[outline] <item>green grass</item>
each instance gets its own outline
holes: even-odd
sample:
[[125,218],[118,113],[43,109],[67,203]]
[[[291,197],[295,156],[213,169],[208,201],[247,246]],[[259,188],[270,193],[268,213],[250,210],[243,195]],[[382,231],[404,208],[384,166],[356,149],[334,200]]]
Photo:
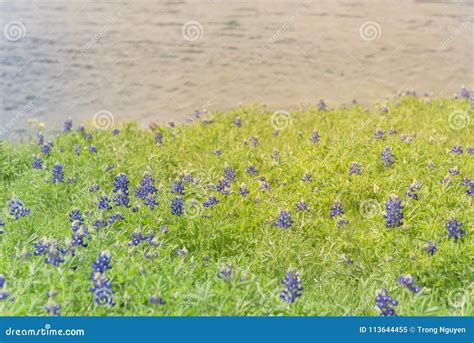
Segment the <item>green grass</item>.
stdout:
[[[61,305],[62,315],[376,315],[374,293],[385,287],[399,303],[396,309],[398,315],[474,315],[474,277],[473,202],[462,182],[463,177],[474,177],[473,155],[466,152],[466,148],[473,145],[472,122],[453,129],[452,113],[462,113],[465,119],[473,116],[466,100],[434,100],[428,104],[419,98],[399,98],[400,106],[390,103],[386,114],[366,111],[360,106],[323,111],[313,109],[291,112],[291,122],[274,138],[270,111],[257,107],[241,108],[225,113],[215,113],[206,117],[213,122],[206,124],[201,119],[189,125],[158,129],[163,135],[163,144],[155,145],[155,132],[126,123],[117,137],[106,131],[90,130],[94,138],[89,141],[76,131],[55,137],[51,156],[43,156],[44,170],[32,169],[33,155],[42,155],[37,144],[0,144],[0,199],[3,211],[0,216],[5,222],[4,232],[0,237],[0,272],[7,280],[4,289],[12,294],[0,304],[0,315],[46,315],[47,291],[56,290],[54,301]],[[34,244],[44,236],[64,244],[72,235],[69,213],[74,209],[81,209],[90,232],[87,248],[78,248],[75,256],[67,255],[59,268],[44,262],[46,256],[34,256]],[[91,265],[103,250],[111,251],[113,268],[106,272],[113,286],[115,307],[95,305],[92,296]],[[104,213],[97,208],[98,198],[105,193],[111,197],[115,175],[125,172],[130,180],[131,205],[141,205],[137,214],[120,206]],[[171,184],[182,173],[192,173],[197,184],[185,184],[186,213],[181,218],[170,214]],[[303,295],[290,305],[278,298],[283,288],[281,280],[289,268],[298,268],[304,285]],[[153,212],[136,198],[134,190],[147,170],[156,180],[159,205]],[[392,192],[403,198],[404,226],[386,229],[383,214],[385,203]],[[207,187],[221,178],[226,164],[236,170],[237,179],[227,197]],[[31,210],[31,214],[16,221],[9,214],[9,200],[17,194]],[[161,245],[153,248],[147,242],[135,247],[127,246],[135,229],[147,234],[153,230]],[[445,226],[450,216],[456,216],[467,232],[458,242],[448,238]],[[342,200],[348,225],[338,229],[329,209],[336,198]],[[75,184],[51,184],[51,168],[57,161],[64,165],[65,177],[77,179]],[[424,290],[417,295],[397,284],[397,277],[410,273]],[[126,219],[98,231],[91,226],[101,216],[106,218],[119,211]],[[290,229],[282,229],[273,225],[281,210],[289,210],[295,222]],[[260,191],[258,177],[245,172],[248,165],[254,165],[270,184],[271,191]],[[403,195],[415,178],[422,182],[419,201],[415,201]],[[391,148],[395,156],[395,165],[386,168],[379,158],[384,147]],[[216,273],[227,264],[234,268],[231,280],[218,278]],[[439,182],[453,166],[461,171],[448,185]],[[349,176],[348,171],[352,161],[361,162],[363,174]],[[215,194],[220,202],[210,209],[200,205],[211,194]],[[437,243],[438,252],[431,257],[424,249],[427,240]],[[149,296],[162,295],[167,302],[164,306],[149,304]],[[311,207],[309,212],[297,212],[295,205],[302,198]],[[241,183],[247,184],[250,194],[244,199],[237,193]],[[464,154],[458,155],[449,152],[453,144],[463,144]],[[361,209],[369,201],[374,204],[375,214],[369,215]],[[310,141],[312,130],[319,130],[322,139],[317,144]],[[384,140],[374,140],[374,132],[379,128],[385,131]],[[242,144],[252,136],[258,137],[258,146]],[[410,142],[400,140],[401,133],[417,136]],[[306,170],[312,174],[312,182],[300,181]],[[88,189],[93,184],[100,184],[101,190],[92,194]],[[97,154],[89,153],[88,148],[92,143],[98,148]],[[271,158],[275,148],[280,152],[278,162]],[[234,126],[234,117],[241,117],[242,127]],[[83,148],[79,157],[74,152],[76,143]],[[177,254],[184,246],[189,253],[184,257]],[[163,225],[168,225],[169,233],[159,232]],[[390,127],[399,130],[395,135],[388,135]],[[215,156],[214,149],[222,149],[222,156]]]

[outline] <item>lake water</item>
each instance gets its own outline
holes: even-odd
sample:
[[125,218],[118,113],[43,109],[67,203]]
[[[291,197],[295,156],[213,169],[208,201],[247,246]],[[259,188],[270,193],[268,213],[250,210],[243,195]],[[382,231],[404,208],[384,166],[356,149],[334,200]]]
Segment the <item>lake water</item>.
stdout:
[[96,113],[111,115],[114,122],[136,119],[145,125],[152,122],[165,123],[170,119],[181,120],[191,115],[195,110],[225,110],[244,104],[257,102],[275,109],[286,109],[317,103],[322,97],[332,106],[356,100],[369,104],[406,89],[416,89],[420,95],[427,90],[437,96],[450,96],[464,85],[472,89],[474,82],[473,1],[238,1],[211,0],[177,1],[73,1],[15,1],[1,1],[0,80],[1,99],[0,114],[0,139],[14,135],[22,135],[29,119],[36,118],[45,122],[47,128],[58,129],[65,118],[70,117],[76,122],[91,123]]

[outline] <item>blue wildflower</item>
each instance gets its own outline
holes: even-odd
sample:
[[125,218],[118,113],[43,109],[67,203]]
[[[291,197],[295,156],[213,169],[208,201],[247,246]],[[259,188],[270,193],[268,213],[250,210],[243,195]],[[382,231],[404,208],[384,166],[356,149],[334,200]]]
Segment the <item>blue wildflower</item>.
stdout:
[[50,155],[53,145],[54,147],[53,143],[48,143],[43,145],[42,145],[40,149],[43,154],[46,155]]
[[57,163],[53,166],[52,173],[52,180],[53,184],[59,183],[63,183],[64,179],[64,174],[63,167],[61,163]]
[[172,201],[170,208],[171,208],[171,214],[174,215],[179,216],[183,215],[184,211],[184,203],[182,198],[180,197],[175,197]]
[[[474,147],[469,146],[469,147],[466,148],[467,153],[470,154],[474,154]],[[474,100],[474,95],[473,97],[473,102]]]
[[246,184],[242,184],[239,189],[239,194],[243,197],[245,198],[249,193],[249,189],[248,191]]
[[112,205],[111,207],[110,204],[111,200],[105,195],[102,195],[99,200],[98,209],[103,210],[103,211],[112,209]]
[[279,150],[277,149],[273,149],[272,154],[272,159],[276,161],[280,160],[279,159]]
[[119,174],[118,174],[116,178],[115,177],[113,192],[117,194],[114,196],[114,200],[117,206],[120,206],[129,207],[129,182],[125,173],[121,173]]
[[232,277],[233,269],[231,265],[227,265],[220,269],[217,275],[218,279],[219,278],[230,280]]
[[302,296],[303,287],[302,286],[302,281],[299,272],[296,270],[288,270],[285,277],[281,282],[285,287],[280,296],[281,299],[292,304],[297,298]]
[[149,173],[145,173],[143,176],[139,187],[136,188],[135,193],[138,198],[145,200],[148,196],[156,194],[158,190],[155,186],[155,179]]
[[320,141],[320,136],[318,131],[314,130],[315,131],[312,131],[311,139],[310,140],[314,143],[316,143]]
[[398,305],[398,301],[397,301],[390,296],[389,295],[387,289],[383,289],[377,293],[375,298],[376,306],[379,310],[381,316],[396,316],[396,313],[394,307]]
[[39,132],[38,134],[37,132],[37,144],[40,146],[44,145],[44,136],[43,134]]
[[5,276],[0,274],[0,300],[5,300],[10,294],[10,292],[6,290],[2,289],[4,288],[6,283]]
[[46,306],[45,307],[46,311],[49,316],[60,316],[61,314],[61,305],[57,304],[53,302],[48,302]]
[[252,146],[255,148],[257,146],[258,142],[258,138],[254,136],[252,136],[251,138],[250,136],[251,143],[252,141]]
[[84,219],[83,220],[82,212],[81,211],[77,209],[73,209],[69,215],[70,221],[71,223],[75,221],[78,221],[79,223],[83,223]]
[[421,188],[421,182],[413,182],[408,188],[406,194],[405,192],[405,196],[406,196],[413,199],[414,200],[419,200],[419,193],[418,193]]
[[468,99],[470,95],[470,93],[468,89],[466,87],[462,86],[461,88],[460,95],[462,97]]
[[394,156],[391,151],[388,147],[385,147],[382,152],[381,157],[382,162],[386,167],[391,166],[394,162]]
[[124,219],[124,218],[121,214],[117,212],[118,213],[114,213],[109,219],[110,226],[111,225],[112,225],[117,221],[123,221]]
[[150,242],[153,240],[154,236],[152,235],[147,235],[149,236],[144,235],[139,231],[137,230],[132,233],[132,238],[130,242],[127,244],[130,246],[138,246],[140,243],[145,242]]
[[72,232],[73,230],[72,238],[71,242],[73,246],[77,247],[81,246],[82,247],[87,247],[87,245],[84,241],[84,240],[89,234],[87,227],[86,227],[79,222],[74,222],[72,225]]
[[43,167],[43,163],[41,157],[37,156],[35,156],[33,161],[32,163],[32,167],[36,169],[42,169]]
[[73,124],[73,123],[71,119],[69,119],[64,122],[63,131],[63,133],[66,133],[71,131]]
[[398,277],[397,283],[410,290],[415,293],[419,293],[421,289],[420,288],[419,286],[414,284],[414,280],[413,276],[409,275],[402,275],[399,279]]
[[402,205],[400,197],[394,194],[392,194],[389,199],[386,203],[386,213],[383,215],[386,220],[386,228],[392,228],[401,226],[404,223],[402,222],[403,216],[402,209],[405,207]]
[[92,145],[90,145],[89,148],[89,152],[92,153],[96,153],[97,151],[97,150],[96,146]]
[[219,202],[215,195],[210,195],[207,200],[203,202],[204,207],[210,207],[219,203]]
[[474,196],[474,180],[470,180],[468,186],[468,190],[467,188],[466,193],[470,196]]
[[259,178],[260,184],[259,189],[263,192],[264,192],[271,189],[270,185],[267,180],[263,177],[261,177]]
[[17,221],[19,218],[24,217],[30,214],[30,209],[26,207],[24,203],[20,200],[18,196],[14,196],[10,201],[10,215],[14,216]]
[[119,135],[120,134],[120,130],[119,129],[116,129],[112,130],[112,135],[115,136]]
[[336,217],[341,215],[344,214],[344,210],[342,202],[339,200],[335,200],[332,206],[331,205],[330,213],[331,217]]
[[2,228],[5,226],[5,225],[1,217],[0,220],[0,234],[3,234],[4,232]]
[[378,140],[382,139],[384,134],[383,130],[379,129],[377,129],[374,136],[376,140]]
[[251,165],[247,167],[246,172],[249,174],[254,175],[258,175],[258,171],[257,170],[254,166]]
[[280,211],[280,215],[278,219],[277,220],[276,225],[281,228],[290,228],[294,222],[292,219],[291,214],[290,212],[284,211]]
[[48,251],[48,254],[46,260],[45,258],[45,263],[48,264],[52,264],[57,267],[62,263],[66,261],[63,258],[63,254],[64,256],[63,250],[57,248],[57,246],[55,246],[53,250],[52,246]]
[[177,194],[184,195],[184,185],[182,181],[180,179],[172,184],[171,191],[172,194]]
[[91,133],[86,133],[84,136],[85,139],[88,140],[92,140],[92,138],[93,138]]
[[96,229],[100,229],[106,227],[107,225],[107,221],[103,219],[97,219],[93,225]]
[[434,255],[438,249],[437,249],[436,245],[432,242],[431,241],[427,241],[425,247],[426,253],[427,251],[430,255]]
[[238,127],[241,127],[241,119],[238,117],[237,116],[234,120],[234,124]]
[[163,134],[161,132],[157,132],[155,136],[155,142],[159,145],[161,145],[163,140]]
[[349,224],[349,221],[343,218],[338,218],[336,222],[336,224],[337,228],[341,229],[342,228],[346,225]]
[[452,153],[457,154],[462,154],[463,152],[462,145],[454,145],[451,150]]
[[449,238],[453,238],[456,241],[465,235],[465,231],[461,229],[459,228],[461,228],[463,224],[456,219],[458,218],[453,217],[448,219],[448,224],[447,222],[446,229],[447,229],[449,234],[448,235]]
[[305,171],[303,176],[301,180],[301,181],[306,182],[311,182],[312,180],[312,176],[310,172],[309,171]]
[[350,167],[349,174],[350,175],[356,174],[357,175],[361,175],[362,171],[361,166],[359,162],[352,162]]
[[91,185],[89,188],[89,192],[93,193],[97,192],[100,188],[101,187],[97,184],[95,185]]
[[75,147],[75,153],[78,157],[81,153],[81,146],[78,144],[76,144]]
[[4,286],[6,281],[5,279],[5,276],[1,274],[0,275],[0,288],[1,290]]
[[318,108],[321,112],[322,111],[326,110],[327,106],[324,100],[322,99],[320,99],[318,104]]
[[296,207],[298,211],[303,212],[309,211],[308,205],[305,201],[301,200],[296,204]]
[[150,210],[154,210],[157,205],[158,207],[159,203],[155,198],[155,196],[149,196],[145,199],[144,204],[150,208]]
[[152,295],[149,300],[151,305],[166,305],[167,303],[161,296],[157,295]]
[[216,149],[214,152],[215,155],[217,156],[221,156],[222,154],[222,153],[221,149]]
[[104,272],[97,272],[93,274],[92,278],[93,284],[93,288],[90,289],[93,295],[93,300],[95,304],[100,305],[107,305],[111,306],[115,305],[113,297],[114,295],[113,291],[112,286],[109,279]]
[[106,251],[101,251],[103,252],[100,252],[97,260],[93,262],[92,266],[91,266],[95,273],[96,272],[103,273],[107,270],[113,268],[110,264],[111,260],[111,256],[110,252]]
[[236,174],[234,169],[229,166],[226,166],[224,169],[224,179],[229,182],[231,182],[235,181],[236,177]]

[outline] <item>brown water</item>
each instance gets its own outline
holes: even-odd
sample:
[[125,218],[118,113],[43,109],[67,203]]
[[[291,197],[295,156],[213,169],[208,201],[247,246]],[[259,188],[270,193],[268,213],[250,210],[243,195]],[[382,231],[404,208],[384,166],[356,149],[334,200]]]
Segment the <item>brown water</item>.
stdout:
[[[406,89],[431,92],[436,96],[450,96],[463,85],[472,88],[474,84],[473,61],[473,37],[474,7],[472,1],[225,1],[218,0],[196,1],[16,1],[1,1],[2,36],[0,46],[1,79],[0,135],[22,134],[28,119],[35,117],[45,122],[48,127],[59,127],[64,118],[71,117],[77,122],[91,122],[96,112],[111,113],[115,122],[137,118],[144,124],[187,118],[195,109],[224,110],[252,102],[262,103],[276,109],[286,109],[301,105],[315,104],[321,98],[334,105],[355,99],[369,104]],[[20,22],[18,33],[12,30],[12,22]]]

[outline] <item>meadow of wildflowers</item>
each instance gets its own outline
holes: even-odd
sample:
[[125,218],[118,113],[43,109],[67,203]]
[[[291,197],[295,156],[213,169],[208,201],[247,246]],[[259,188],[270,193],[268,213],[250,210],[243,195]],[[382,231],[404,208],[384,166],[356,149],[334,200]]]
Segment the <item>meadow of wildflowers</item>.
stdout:
[[403,96],[389,102],[376,111],[368,111],[358,105],[334,108],[322,101],[314,108],[289,113],[285,126],[273,122],[273,113],[260,107],[248,107],[205,116],[197,115],[192,123],[144,130],[133,124],[123,124],[120,129],[97,130],[66,121],[60,135],[41,133],[29,144],[0,143],[1,192],[0,233],[0,315],[402,315],[474,315],[474,289],[473,190],[474,166],[473,111],[468,96],[450,100]]

